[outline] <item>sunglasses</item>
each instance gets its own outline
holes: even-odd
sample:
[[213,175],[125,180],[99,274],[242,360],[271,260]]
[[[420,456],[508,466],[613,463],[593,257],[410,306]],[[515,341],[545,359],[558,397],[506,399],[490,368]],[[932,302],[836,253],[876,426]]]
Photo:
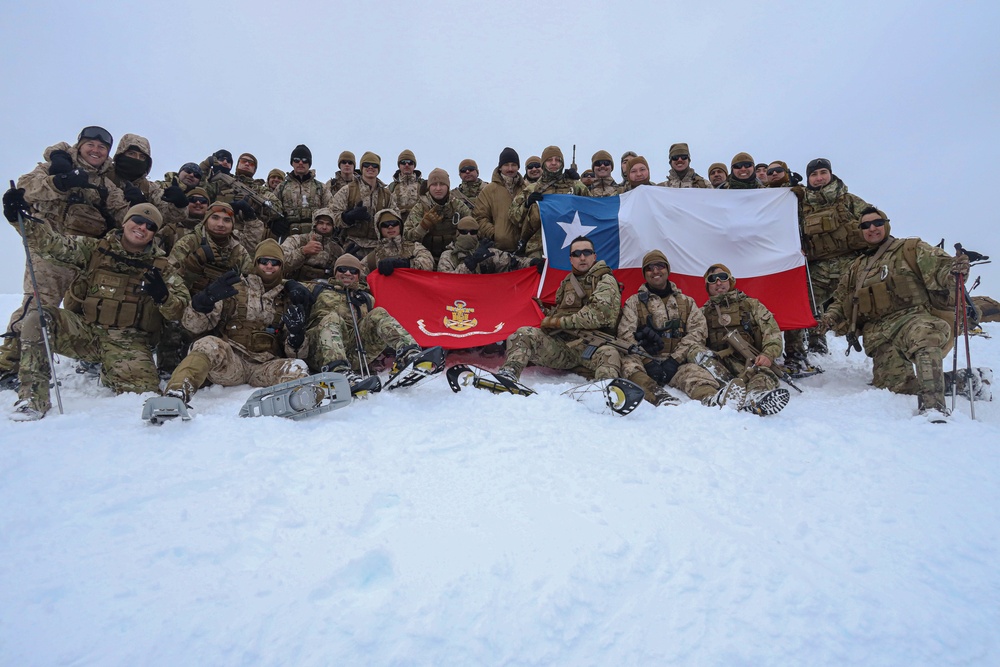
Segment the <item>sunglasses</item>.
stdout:
[[656,269],[663,270],[667,270],[667,264],[662,262],[654,262],[656,263],[651,263],[645,266],[643,270],[650,271]]
[[728,281],[730,277],[726,272],[720,272],[707,276],[706,280],[709,284],[713,284],[720,281]]
[[581,249],[579,250],[575,250],[570,252],[570,256],[574,258],[587,257],[595,255],[595,251],[592,249]]
[[468,172],[478,171],[478,167],[465,167],[460,169],[460,173],[470,173]]
[[530,170],[533,169],[541,169],[541,163],[535,162],[526,165],[526,168]]
[[415,166],[415,161],[411,160],[402,160],[398,162],[399,167],[400,166]]
[[398,221],[393,220],[380,223],[379,228],[387,228],[398,227],[402,224]]
[[341,160],[339,163],[339,165],[343,165],[347,164],[349,165],[353,165],[356,164],[352,161],[348,160]]
[[770,176],[771,175],[785,173],[785,169],[781,167],[775,167],[773,168],[769,168],[766,173]]
[[151,220],[143,216],[137,215],[133,215],[130,219],[137,224],[145,226],[147,230],[155,233],[158,229],[158,224]]
[[731,165],[733,169],[740,169],[753,168],[754,164],[751,162],[739,162]]
[[362,168],[380,169],[378,163],[365,162],[361,164]]
[[457,233],[461,235],[477,235],[479,231],[475,230],[459,229],[458,228]]
[[269,266],[280,267],[282,263],[279,259],[273,258],[263,257],[257,260],[257,264],[263,266]]
[[878,227],[884,226],[887,221],[884,219],[879,218],[874,220],[860,222],[858,226],[860,230],[866,230],[873,226]]
[[206,205],[210,203],[208,199],[204,197],[198,196],[193,196],[188,198],[188,203],[198,204],[202,204]]
[[670,158],[671,161],[678,161],[689,160],[690,157],[689,154],[682,154],[678,155],[672,156]]
[[[603,167],[612,167],[612,160],[603,159],[597,161],[592,164],[596,167],[598,166]],[[530,164],[529,167],[530,169]]]
[[342,267],[336,267],[336,273],[348,273],[354,275],[360,275],[360,270],[356,268],[352,267]]
[[309,160],[304,158],[302,158],[296,157],[291,159],[292,164],[298,164],[303,163],[310,164]]
[[98,126],[88,126],[81,131],[80,136],[80,140],[95,140],[100,141],[106,144],[110,147],[113,142],[111,134],[103,128]]

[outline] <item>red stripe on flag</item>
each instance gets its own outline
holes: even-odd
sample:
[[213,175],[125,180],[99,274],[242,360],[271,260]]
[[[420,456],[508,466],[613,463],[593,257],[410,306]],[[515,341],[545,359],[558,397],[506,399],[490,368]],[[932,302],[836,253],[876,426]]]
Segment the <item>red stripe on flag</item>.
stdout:
[[377,305],[383,307],[424,347],[439,345],[447,349],[476,347],[504,340],[521,326],[538,326],[543,316],[534,300],[540,277],[534,267],[500,274],[453,274],[397,268],[389,277],[373,272],[367,278]]

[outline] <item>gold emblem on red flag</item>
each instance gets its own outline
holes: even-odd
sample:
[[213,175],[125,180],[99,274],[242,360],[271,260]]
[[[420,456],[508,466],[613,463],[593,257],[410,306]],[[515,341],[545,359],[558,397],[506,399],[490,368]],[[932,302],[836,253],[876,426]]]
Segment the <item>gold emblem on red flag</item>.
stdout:
[[464,332],[477,326],[479,320],[469,317],[476,309],[467,307],[467,303],[462,300],[455,300],[453,306],[447,306],[446,310],[450,311],[451,317],[445,317],[443,320],[444,325],[449,329],[461,332]]

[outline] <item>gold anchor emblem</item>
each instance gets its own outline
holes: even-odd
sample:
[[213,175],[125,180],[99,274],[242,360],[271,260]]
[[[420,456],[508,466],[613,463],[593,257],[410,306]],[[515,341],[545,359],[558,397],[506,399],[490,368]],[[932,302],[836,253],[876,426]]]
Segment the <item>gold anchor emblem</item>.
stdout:
[[470,319],[470,314],[474,312],[475,308],[468,308],[466,302],[462,300],[456,300],[453,306],[447,306],[446,310],[450,311],[452,318],[445,317],[442,322],[448,329],[463,332],[473,328],[477,326],[478,320],[474,318]]

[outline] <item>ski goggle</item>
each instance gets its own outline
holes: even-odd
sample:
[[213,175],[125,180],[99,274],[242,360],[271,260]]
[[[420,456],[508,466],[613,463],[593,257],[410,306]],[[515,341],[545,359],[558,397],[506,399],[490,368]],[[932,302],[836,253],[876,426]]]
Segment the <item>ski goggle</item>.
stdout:
[[581,249],[579,250],[575,250],[570,252],[570,256],[574,258],[589,257],[595,254],[595,251],[592,249]]
[[728,281],[730,278],[729,274],[725,272],[721,272],[709,275],[706,278],[707,283],[712,284],[721,281]]
[[880,218],[873,220],[860,222],[858,226],[860,230],[867,230],[873,226],[877,227],[881,227],[885,225],[886,221],[885,219]]
[[110,148],[113,143],[113,139],[110,133],[102,127],[96,126],[89,126],[82,129],[79,135],[78,141],[91,140],[96,140],[105,144]]

